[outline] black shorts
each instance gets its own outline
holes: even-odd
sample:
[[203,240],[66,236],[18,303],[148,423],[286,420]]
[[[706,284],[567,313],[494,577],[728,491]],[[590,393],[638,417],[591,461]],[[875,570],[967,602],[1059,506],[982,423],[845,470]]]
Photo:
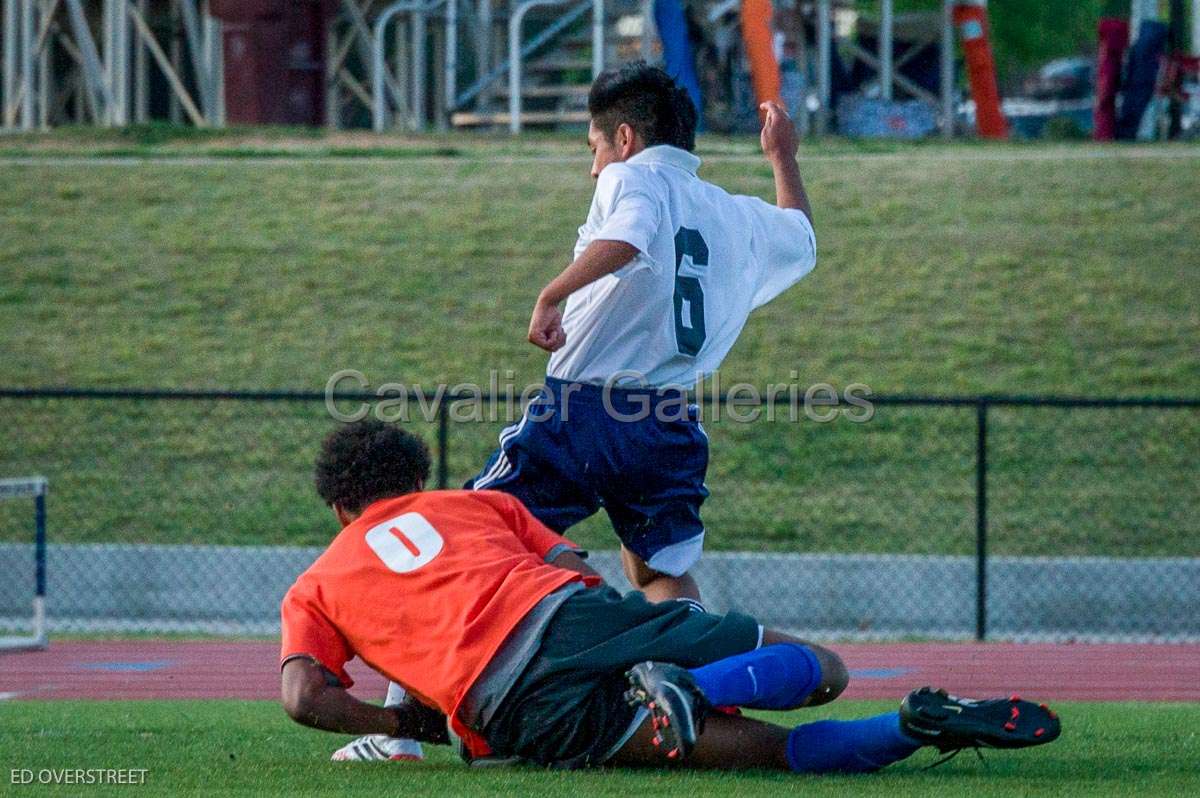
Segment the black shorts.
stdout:
[[694,612],[680,602],[648,603],[638,591],[623,597],[609,586],[582,591],[565,601],[546,628],[538,650],[501,703],[483,734],[496,756],[520,757],[545,766],[574,767],[602,764],[624,736],[638,713],[622,697],[628,686],[624,673],[633,665],[648,660],[673,663],[690,668],[755,649],[760,641],[760,625],[751,617],[733,612],[724,616]]

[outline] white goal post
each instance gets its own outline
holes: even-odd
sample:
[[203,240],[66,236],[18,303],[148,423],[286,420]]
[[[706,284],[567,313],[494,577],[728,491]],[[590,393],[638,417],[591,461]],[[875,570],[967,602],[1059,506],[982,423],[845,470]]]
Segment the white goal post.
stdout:
[[0,637],[0,651],[35,650],[46,648],[48,642],[45,612],[46,564],[46,497],[48,489],[48,480],[41,476],[19,478],[0,479],[0,500],[32,498],[34,502],[34,526],[35,530],[34,549],[35,588],[32,604],[32,635],[24,637]]

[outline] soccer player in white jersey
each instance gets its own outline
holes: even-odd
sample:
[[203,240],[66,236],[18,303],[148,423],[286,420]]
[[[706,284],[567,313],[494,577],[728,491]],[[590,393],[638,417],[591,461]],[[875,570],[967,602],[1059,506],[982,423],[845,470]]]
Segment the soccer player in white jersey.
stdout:
[[528,340],[551,353],[545,394],[531,405],[521,422],[501,433],[500,447],[470,486],[505,491],[517,496],[544,523],[560,532],[604,507],[622,544],[623,563],[629,580],[652,600],[700,597],[689,570],[701,555],[704,533],[698,510],[706,495],[707,440],[696,413],[678,398],[700,378],[718,368],[754,309],[768,302],[814,269],[815,243],[810,209],[796,159],[797,137],[785,110],[767,102],[760,144],[775,174],[776,206],[755,197],[733,195],[697,176],[700,159],[693,155],[696,113],[687,96],[663,71],[638,62],[599,76],[591,90],[589,140],[596,188],[587,221],[580,229],[573,262],[541,291],[532,315]]
[[[529,405],[520,421],[501,432],[499,446],[467,488],[504,491],[518,498],[543,524],[560,533],[604,507],[620,540],[624,570],[631,583],[652,601],[682,599],[701,609],[698,585],[688,572],[701,555],[705,531],[698,511],[708,492],[704,484],[709,449],[697,408],[686,403],[683,392],[719,367],[752,312],[804,277],[815,266],[815,242],[810,209],[796,158],[798,143],[789,115],[775,103],[765,103],[760,145],[774,173],[776,206],[750,196],[734,195],[696,176],[701,160],[693,154],[697,116],[689,98],[664,71],[639,62],[599,75],[590,92],[588,142],[594,156],[591,172],[597,184],[587,220],[579,230],[573,262],[540,292],[529,327],[529,341],[551,353],[544,393]],[[420,748],[410,741],[376,737],[353,741],[334,755],[339,759],[420,757]],[[392,705],[404,694],[393,684],[387,704]]]

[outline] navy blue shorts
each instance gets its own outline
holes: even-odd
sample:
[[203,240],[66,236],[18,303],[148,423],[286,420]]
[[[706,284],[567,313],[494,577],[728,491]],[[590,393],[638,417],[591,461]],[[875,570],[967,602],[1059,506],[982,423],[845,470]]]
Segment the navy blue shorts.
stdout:
[[708,494],[704,481],[708,458],[708,441],[699,421],[698,409],[677,391],[657,392],[653,389],[620,389],[547,379],[545,391],[529,404],[521,420],[501,432],[499,448],[490,456],[482,471],[466,484],[467,489],[495,489],[514,495],[544,524],[560,533],[604,507],[622,544],[657,571],[677,576],[686,572],[700,556],[704,531],[698,510]]

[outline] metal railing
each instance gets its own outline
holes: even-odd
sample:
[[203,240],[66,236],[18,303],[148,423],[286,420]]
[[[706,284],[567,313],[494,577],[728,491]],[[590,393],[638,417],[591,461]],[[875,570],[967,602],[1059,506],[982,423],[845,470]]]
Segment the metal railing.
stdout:
[[[444,85],[444,101],[447,111],[454,106],[457,92],[457,52],[458,0],[400,0],[388,6],[379,14],[374,23],[371,72],[372,84],[372,109],[373,127],[376,132],[383,132],[387,126],[387,89],[389,85],[386,61],[386,31],[389,24],[401,14],[412,15],[410,75],[401,76],[405,80],[411,79],[412,94],[411,115],[413,129],[421,129],[425,127],[426,39],[427,16],[444,5],[445,55],[442,65]],[[397,106],[401,106],[401,97],[393,90],[393,100]]]
[[[523,49],[521,43],[521,28],[526,14],[535,8],[564,4],[569,0],[526,0],[514,8],[509,20],[508,62],[509,66],[509,129],[512,134],[520,134],[522,127],[521,113],[522,105],[521,91],[523,67]],[[605,13],[604,0],[586,0],[585,5],[590,5],[592,10],[592,74],[595,79],[604,69],[605,25]],[[538,47],[550,37],[542,35]]]

